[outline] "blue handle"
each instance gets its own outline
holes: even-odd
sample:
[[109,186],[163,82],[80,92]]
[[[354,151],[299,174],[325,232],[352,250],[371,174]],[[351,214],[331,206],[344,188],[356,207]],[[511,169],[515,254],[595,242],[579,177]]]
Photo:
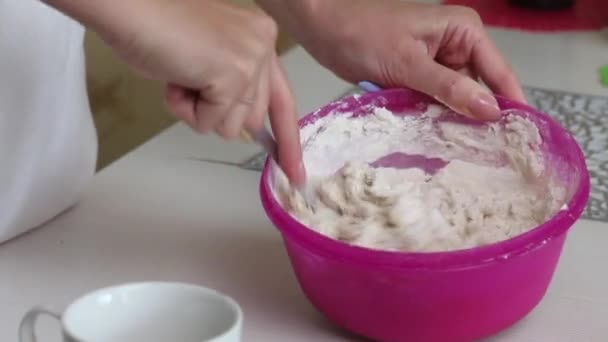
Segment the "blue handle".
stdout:
[[375,92],[383,90],[381,87],[371,82],[367,81],[362,81],[358,83],[358,86],[363,90],[367,92]]

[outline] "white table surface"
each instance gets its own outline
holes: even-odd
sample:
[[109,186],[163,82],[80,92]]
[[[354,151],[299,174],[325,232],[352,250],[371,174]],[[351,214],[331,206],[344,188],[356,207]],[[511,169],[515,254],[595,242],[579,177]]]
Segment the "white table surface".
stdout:
[[[58,310],[78,296],[95,288],[132,281],[159,280],[192,282],[215,288],[232,296],[242,305],[245,314],[244,341],[353,341],[353,337],[343,335],[326,322],[311,306],[300,291],[283,248],[280,236],[265,217],[258,198],[258,173],[233,167],[194,161],[191,157],[215,158],[228,161],[240,161],[259,150],[254,146],[222,143],[218,138],[195,136],[181,124],[177,124],[99,173],[78,205],[37,230],[0,246],[0,342],[15,341],[19,317],[31,306],[39,303]],[[605,264],[608,259],[608,224],[580,220],[571,231],[556,275],[548,293],[540,305],[520,323],[490,341],[608,341],[608,269]],[[493,35],[526,85],[606,95],[607,89],[599,86],[596,71],[598,66],[608,62],[608,41],[597,34],[535,35],[492,29]],[[316,64],[302,49],[297,48],[282,58],[303,113],[312,110],[346,91],[350,87]],[[60,341],[56,324],[44,319],[39,328],[43,341]]]

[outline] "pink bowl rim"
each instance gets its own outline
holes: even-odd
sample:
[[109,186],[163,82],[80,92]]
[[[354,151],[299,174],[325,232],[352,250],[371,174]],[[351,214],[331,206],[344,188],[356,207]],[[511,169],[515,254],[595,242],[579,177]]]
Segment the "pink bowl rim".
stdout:
[[[590,192],[590,181],[584,154],[570,133],[549,115],[540,112],[530,106],[496,95],[501,109],[516,109],[542,116],[549,123],[558,127],[575,145],[575,161],[582,172],[577,187],[568,204],[568,209],[560,211],[547,221],[523,234],[496,243],[465,249],[443,252],[409,252],[376,250],[352,245],[329,238],[303,225],[285,211],[274,197],[269,182],[270,163],[267,158],[261,176],[259,190],[263,208],[275,226],[289,242],[298,244],[317,254],[358,264],[379,267],[392,267],[416,269],[442,270],[478,267],[483,264],[503,261],[513,257],[525,254],[544,245],[556,237],[567,232],[584,211]],[[338,104],[346,99],[357,96],[359,101],[385,96],[397,92],[403,92],[403,96],[422,96],[428,99],[429,103],[437,103],[434,99],[410,89],[388,89],[372,93],[351,96],[334,101],[303,117],[298,121],[301,128],[321,116],[327,115],[337,109]]]

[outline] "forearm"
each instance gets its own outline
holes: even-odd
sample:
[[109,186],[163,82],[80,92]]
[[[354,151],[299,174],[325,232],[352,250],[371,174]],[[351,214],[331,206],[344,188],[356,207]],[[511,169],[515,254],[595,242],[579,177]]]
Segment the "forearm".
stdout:
[[133,25],[133,21],[137,21],[141,13],[137,9],[141,0],[130,0],[126,1],[122,0],[41,0],[41,1],[58,10],[82,24],[93,31],[106,33],[111,35],[120,31],[125,32],[127,29],[127,25]]
[[275,19],[281,28],[285,29],[287,32],[302,43],[306,43],[305,41],[307,36],[305,33],[309,32],[314,27],[321,26],[322,17],[325,11],[324,4],[329,0],[256,0],[256,3],[267,13]]

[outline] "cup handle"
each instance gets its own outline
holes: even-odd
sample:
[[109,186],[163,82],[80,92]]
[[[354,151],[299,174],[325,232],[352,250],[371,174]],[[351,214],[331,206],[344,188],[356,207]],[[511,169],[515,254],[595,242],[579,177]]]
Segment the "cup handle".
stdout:
[[46,315],[56,319],[60,322],[61,318],[60,315],[49,310],[39,307],[34,307],[27,312],[23,317],[20,324],[19,331],[19,342],[37,342],[35,331],[35,327],[38,317],[42,315]]

